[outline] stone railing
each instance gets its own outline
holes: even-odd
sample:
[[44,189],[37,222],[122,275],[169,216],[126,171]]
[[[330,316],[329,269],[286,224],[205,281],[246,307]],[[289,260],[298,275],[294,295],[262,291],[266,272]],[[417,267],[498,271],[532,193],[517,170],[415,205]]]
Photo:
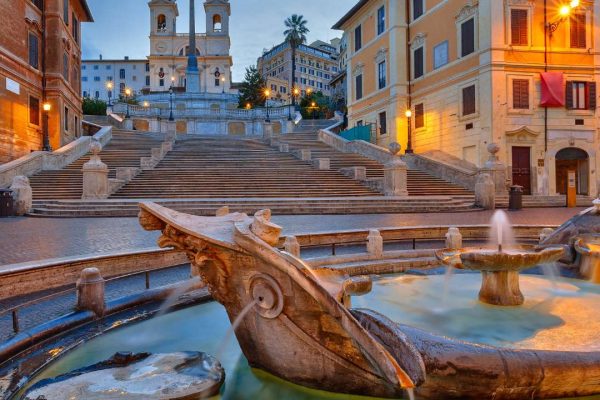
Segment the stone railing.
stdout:
[[339,151],[347,153],[355,153],[384,164],[390,162],[394,157],[389,150],[361,140],[355,141],[349,141],[336,134],[332,130],[337,128],[342,122],[339,121],[330,127],[320,130],[318,136],[320,141]]
[[438,178],[454,183],[470,190],[474,190],[477,179],[480,170],[475,166],[459,165],[455,162],[446,162],[440,157],[434,158],[425,154],[408,154],[404,156],[405,162],[412,168],[423,170]]
[[0,187],[6,187],[10,186],[14,177],[19,175],[30,176],[45,170],[56,170],[61,169],[75,161],[88,153],[90,144],[94,140],[100,142],[103,146],[111,140],[112,136],[112,127],[103,127],[93,136],[84,136],[52,152],[37,151],[5,164],[0,165]]

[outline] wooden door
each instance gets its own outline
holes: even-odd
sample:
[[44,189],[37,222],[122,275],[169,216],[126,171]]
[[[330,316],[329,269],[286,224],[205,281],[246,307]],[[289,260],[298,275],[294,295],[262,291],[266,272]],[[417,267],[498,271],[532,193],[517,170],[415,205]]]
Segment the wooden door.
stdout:
[[[558,194],[566,195],[567,191],[568,181],[568,171],[578,171],[578,160],[556,160],[556,190]],[[579,177],[576,175],[577,182],[579,181]]]
[[527,195],[531,195],[531,164],[530,147],[512,147],[512,179],[513,185],[519,185],[523,187],[523,193]]

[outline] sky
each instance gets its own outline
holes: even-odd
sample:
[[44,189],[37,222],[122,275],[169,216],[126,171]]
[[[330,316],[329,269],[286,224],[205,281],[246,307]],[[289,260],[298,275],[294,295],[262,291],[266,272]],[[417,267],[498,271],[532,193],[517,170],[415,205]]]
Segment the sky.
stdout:
[[[247,66],[254,65],[264,48],[269,48],[283,41],[284,20],[294,13],[303,15],[308,22],[308,43],[318,39],[326,41],[341,36],[341,32],[329,28],[357,3],[357,0],[230,0],[232,13],[230,21],[231,53],[234,62],[233,73],[234,81],[242,81]],[[96,22],[82,24],[83,59],[97,59],[101,53],[105,59],[132,58],[146,58],[149,53],[149,37],[150,22],[148,0],[87,0]],[[188,0],[179,0],[179,14],[177,28],[179,32],[188,32],[189,5]],[[203,0],[196,0],[196,29],[198,33],[205,32],[205,18]]]

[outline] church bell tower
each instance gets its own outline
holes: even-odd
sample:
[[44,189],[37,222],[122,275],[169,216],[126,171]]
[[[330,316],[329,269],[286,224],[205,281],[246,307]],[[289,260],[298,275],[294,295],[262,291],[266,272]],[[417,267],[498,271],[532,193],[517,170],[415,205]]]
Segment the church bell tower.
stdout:
[[206,0],[204,4],[206,19],[206,32],[208,36],[222,35],[226,36],[229,35],[229,19],[231,15],[231,7],[228,0]]

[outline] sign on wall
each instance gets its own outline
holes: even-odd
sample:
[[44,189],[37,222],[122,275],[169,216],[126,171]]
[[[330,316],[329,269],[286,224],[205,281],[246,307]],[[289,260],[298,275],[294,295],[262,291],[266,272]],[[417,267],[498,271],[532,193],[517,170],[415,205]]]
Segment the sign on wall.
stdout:
[[17,82],[9,78],[6,78],[6,88],[7,90],[16,94],[20,94],[20,84]]

